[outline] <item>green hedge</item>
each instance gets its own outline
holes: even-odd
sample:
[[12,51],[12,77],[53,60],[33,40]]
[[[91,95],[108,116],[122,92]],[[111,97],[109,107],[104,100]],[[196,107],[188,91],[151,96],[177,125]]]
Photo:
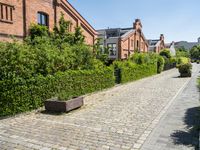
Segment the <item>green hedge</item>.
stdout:
[[84,95],[84,94],[100,90],[114,86],[115,82],[114,74],[114,70],[111,68],[105,68],[100,70],[95,70],[75,71],[59,72],[54,75],[50,75],[46,77],[42,76],[38,76],[28,80],[21,79],[19,78],[13,81],[8,80],[6,81],[0,81],[0,96],[1,94],[0,101],[0,116],[12,115],[15,114],[36,109],[43,106],[44,99],[45,100],[58,95],[63,92],[67,95],[69,99],[76,96]]
[[142,79],[142,78],[157,74],[157,65],[155,64],[139,64],[141,65],[131,63],[131,62],[119,62],[115,64],[115,69],[118,70],[119,70],[117,76],[121,78],[119,80],[118,83],[126,83],[132,81],[139,80],[137,79]]

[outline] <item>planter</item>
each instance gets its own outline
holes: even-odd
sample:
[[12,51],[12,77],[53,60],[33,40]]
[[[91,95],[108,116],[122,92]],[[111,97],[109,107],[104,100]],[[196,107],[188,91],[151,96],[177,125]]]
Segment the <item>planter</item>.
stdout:
[[179,76],[184,77],[191,77],[191,73],[181,73],[181,75]]
[[59,101],[58,98],[54,98],[52,99],[46,100],[44,104],[45,105],[45,109],[48,111],[55,112],[68,112],[75,109],[80,108],[82,105],[83,107],[84,102],[83,101],[83,97],[78,97],[67,101]]

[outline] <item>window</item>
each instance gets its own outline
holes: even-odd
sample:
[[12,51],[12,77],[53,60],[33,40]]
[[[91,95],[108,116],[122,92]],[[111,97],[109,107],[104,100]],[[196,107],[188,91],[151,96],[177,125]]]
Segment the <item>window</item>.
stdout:
[[137,39],[137,50],[139,47],[139,41]]
[[0,21],[2,22],[9,23],[13,23],[13,14],[14,6],[6,4],[4,4],[0,2]]
[[37,16],[38,20],[38,24],[41,25],[45,26],[49,26],[48,19],[49,21],[48,16],[47,14],[42,12],[38,12]]
[[134,40],[131,40],[131,47],[134,47]]
[[111,43],[107,44],[107,45],[109,49],[109,52],[110,56],[116,56],[116,54],[117,48],[115,43]]

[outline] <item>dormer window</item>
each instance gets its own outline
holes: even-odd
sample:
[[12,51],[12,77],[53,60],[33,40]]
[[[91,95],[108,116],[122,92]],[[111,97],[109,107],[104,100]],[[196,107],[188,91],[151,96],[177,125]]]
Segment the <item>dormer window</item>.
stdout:
[[46,13],[40,12],[38,12],[37,16],[37,20],[39,25],[47,26],[48,28],[49,24],[49,17]]

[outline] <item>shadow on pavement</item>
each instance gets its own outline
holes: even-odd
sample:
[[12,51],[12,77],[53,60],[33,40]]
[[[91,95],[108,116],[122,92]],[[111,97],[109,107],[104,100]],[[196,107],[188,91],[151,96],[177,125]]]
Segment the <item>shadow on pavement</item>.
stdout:
[[183,131],[179,131],[181,130],[175,131],[172,135],[171,133],[171,137],[173,140],[174,144],[180,145],[184,145],[193,147],[196,149],[194,150],[198,150],[199,141],[199,137],[200,121],[200,108],[198,107],[194,107],[196,108],[192,108],[188,109],[186,113],[185,112],[184,122],[186,125],[186,129]]

